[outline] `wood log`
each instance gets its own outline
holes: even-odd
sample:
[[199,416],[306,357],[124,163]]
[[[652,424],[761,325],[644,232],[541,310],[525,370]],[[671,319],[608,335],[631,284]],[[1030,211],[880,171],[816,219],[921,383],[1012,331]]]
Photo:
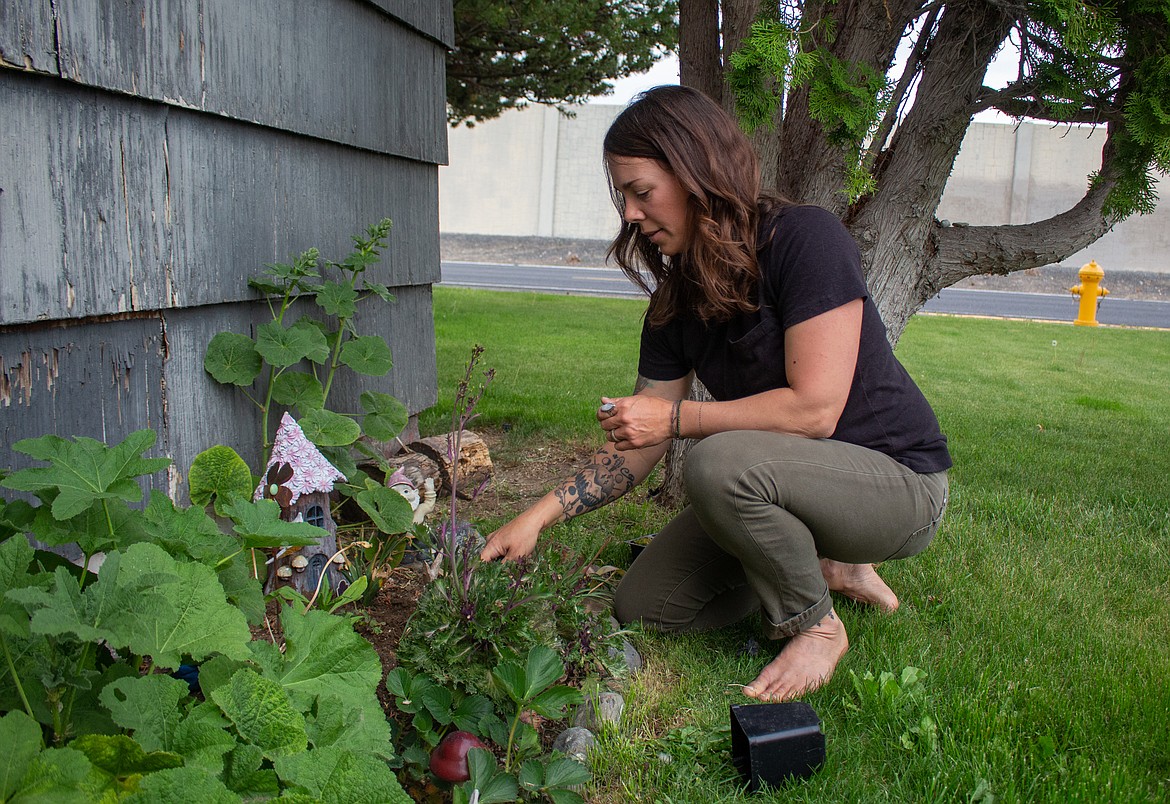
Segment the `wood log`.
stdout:
[[407,445],[409,449],[434,461],[438,467],[443,493],[450,494],[453,486],[459,499],[470,499],[483,490],[493,477],[494,471],[488,447],[481,437],[470,431],[464,430],[458,435],[459,453],[456,460],[452,460],[453,447],[450,443],[455,434],[451,433],[418,440]]
[[[432,479],[437,490],[443,483],[439,465],[436,461],[426,455],[408,450],[387,461],[392,473],[400,468],[417,489],[421,489],[426,478]],[[388,481],[389,475],[383,480]]]

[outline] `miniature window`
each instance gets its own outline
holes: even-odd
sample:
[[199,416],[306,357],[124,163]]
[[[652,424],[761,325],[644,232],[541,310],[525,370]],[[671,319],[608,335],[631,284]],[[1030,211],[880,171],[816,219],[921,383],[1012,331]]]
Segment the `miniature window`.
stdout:
[[318,505],[312,505],[307,510],[305,516],[305,520],[308,524],[323,528],[325,527],[325,514],[323,508]]

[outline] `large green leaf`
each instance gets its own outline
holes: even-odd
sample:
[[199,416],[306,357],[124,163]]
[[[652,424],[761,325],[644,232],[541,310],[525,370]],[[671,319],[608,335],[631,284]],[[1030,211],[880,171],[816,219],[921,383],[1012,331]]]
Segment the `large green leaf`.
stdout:
[[379,530],[387,534],[401,534],[410,531],[413,525],[413,509],[403,495],[376,482],[367,478],[364,489],[356,493],[353,498]]
[[214,520],[199,507],[176,508],[170,498],[158,491],[152,491],[149,502],[143,513],[146,530],[149,534],[151,542],[163,548],[175,558],[190,558],[205,564],[214,564],[238,549],[236,541],[222,532]]
[[252,551],[243,551],[216,565],[216,570],[218,579],[223,588],[228,601],[240,609],[249,624],[255,625],[262,622],[265,614],[265,602],[260,575],[264,572],[258,563],[263,559],[254,555]]
[[367,390],[360,395],[359,402],[366,414],[362,424],[365,434],[371,438],[380,441],[390,441],[399,435],[408,422],[409,414],[405,405],[392,395]]
[[138,784],[136,791],[123,799],[124,804],[189,804],[194,801],[203,804],[239,804],[244,800],[240,795],[230,790],[218,777],[216,773],[208,769],[196,766],[169,769],[145,775]]
[[49,748],[34,757],[19,787],[7,801],[22,803],[43,802],[86,802],[98,800],[92,763],[83,753],[72,748]]
[[141,453],[155,445],[156,433],[145,428],[131,434],[113,448],[91,438],[78,437],[71,441],[52,435],[18,441],[12,448],[36,459],[49,462],[52,466],[26,469],[14,473],[2,481],[2,485],[21,491],[56,493],[51,509],[54,517],[60,520],[71,518],[101,499],[120,499],[134,503],[141,498],[141,488],[135,478],[162,470],[171,463],[168,458],[142,458]]
[[186,716],[180,721],[171,744],[166,748],[182,755],[186,766],[197,765],[218,771],[224,767],[224,757],[240,745],[229,729],[229,722],[213,702],[205,702],[192,707]]
[[328,348],[324,335],[318,330],[310,326],[296,326],[285,328],[277,320],[260,325],[257,329],[256,349],[269,365],[281,368],[291,366],[307,358],[320,357],[323,349],[327,357]]
[[0,744],[6,748],[0,753],[0,801],[9,801],[13,793],[18,790],[33,760],[43,750],[41,726],[22,711],[13,711],[0,718]]
[[233,724],[242,740],[261,749],[266,757],[273,758],[304,752],[308,745],[303,715],[293,707],[286,691],[277,683],[263,677],[248,667],[234,673],[229,683],[214,690],[210,696]]
[[128,787],[132,789],[143,775],[172,768],[181,767],[184,762],[179,755],[168,752],[147,752],[134,740],[124,735],[87,734],[77,738],[68,746],[81,752],[88,758],[96,773],[94,782],[101,785],[101,794],[93,800],[116,800],[126,793]]
[[186,655],[198,661],[218,653],[233,658],[247,658],[250,635],[243,613],[227,602],[224,591],[212,569],[201,564],[177,561],[161,548],[150,544],[133,545],[126,553],[115,576],[110,577],[104,564],[95,588],[116,584],[121,597],[129,597],[133,603],[111,613],[108,618],[113,635],[109,642],[116,649],[128,646],[135,654],[150,656],[158,667],[176,669]]
[[[30,628],[33,633],[52,636],[69,635],[83,642],[113,641],[117,638],[110,626],[110,619],[118,609],[132,605],[133,601],[114,585],[94,583],[82,592],[76,579],[63,567],[57,567],[48,590],[29,587],[8,591],[8,597],[22,604],[31,614]],[[106,557],[101,571],[106,574],[116,574],[121,557],[117,552]]]
[[272,399],[282,405],[298,408],[302,413],[322,408],[325,403],[325,395],[323,386],[317,378],[305,372],[285,371],[274,382],[272,392]]
[[[27,531],[32,520],[35,515],[35,509],[27,502],[23,500],[6,500],[0,499],[0,541],[12,535],[23,534]],[[0,470],[0,479],[6,476],[6,472]]]
[[348,705],[339,695],[322,695],[316,700],[315,715],[308,718],[306,727],[311,744],[317,748],[331,746],[350,749],[356,752],[374,754],[390,760],[394,756],[390,724],[381,710]]
[[347,705],[365,707],[377,704],[376,691],[382,676],[381,663],[372,645],[356,633],[348,620],[314,609],[304,613],[293,607],[285,607],[281,618],[286,644],[285,653],[257,652],[253,642],[253,655],[264,676],[282,685],[300,706],[305,707],[317,696],[339,695]]
[[280,519],[280,505],[273,500],[263,499],[254,502],[237,499],[225,506],[225,512],[234,522],[233,530],[239,535],[243,548],[274,548],[284,546],[304,546],[318,544],[328,534],[323,529],[303,522],[295,523],[286,522]]
[[29,574],[27,570],[34,557],[34,550],[23,535],[9,538],[0,544],[0,636],[5,635],[27,637],[29,633],[29,616],[22,608],[7,603],[4,599],[5,595],[9,590],[23,588],[37,584],[36,576]]
[[55,517],[51,506],[45,505],[38,507],[30,529],[38,539],[48,545],[76,544],[85,555],[124,549],[135,543],[150,540],[150,535],[139,510],[130,508],[128,504],[118,499],[105,499],[67,519],[60,520]]
[[263,801],[277,797],[280,793],[279,781],[274,770],[263,767],[265,760],[262,750],[255,746],[240,744],[235,747],[225,759],[223,766],[223,780],[230,790],[243,796],[248,800],[258,800]]
[[278,758],[274,764],[281,779],[295,790],[314,796],[322,804],[411,804],[411,800],[384,761],[373,756],[356,753],[343,748],[326,747],[297,755]]
[[331,357],[331,341],[336,336],[336,332],[330,329],[326,323],[309,315],[301,315],[291,328],[295,330],[306,330],[313,346],[306,355],[307,360],[317,364],[323,364]]
[[110,712],[115,723],[133,733],[136,741],[147,751],[173,750],[177,730],[182,719],[181,703],[190,697],[190,691],[186,682],[168,675],[153,674],[145,676],[122,678],[106,686],[100,693],[100,701]]
[[204,368],[218,383],[242,386],[251,385],[262,370],[263,362],[253,340],[241,334],[229,332],[220,332],[209,342],[204,359]]
[[221,504],[235,497],[249,498],[253,490],[252,477],[249,467],[234,449],[218,444],[202,452],[192,462],[188,476],[189,495],[192,504],[201,508],[214,501],[217,513],[222,513]]
[[317,292],[316,302],[327,314],[341,318],[352,318],[356,310],[358,295],[353,286],[348,283],[340,283],[333,281],[325,281]]
[[298,421],[307,438],[319,447],[336,446],[343,446],[353,443],[361,434],[360,426],[351,418],[325,409],[310,411]]
[[347,341],[342,347],[340,353],[340,359],[342,363],[359,373],[371,376],[381,376],[387,373],[393,366],[390,348],[381,336],[357,336]]

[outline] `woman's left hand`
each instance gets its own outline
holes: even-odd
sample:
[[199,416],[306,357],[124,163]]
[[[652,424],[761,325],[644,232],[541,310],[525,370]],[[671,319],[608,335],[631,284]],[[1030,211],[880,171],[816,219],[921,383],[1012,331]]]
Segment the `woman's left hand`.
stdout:
[[602,397],[602,403],[612,403],[614,407],[609,411],[599,411],[597,417],[606,435],[606,440],[611,443],[619,450],[637,449],[657,445],[669,440],[674,435],[671,431],[671,418],[674,401],[670,399],[648,394],[638,394],[633,396],[616,398]]

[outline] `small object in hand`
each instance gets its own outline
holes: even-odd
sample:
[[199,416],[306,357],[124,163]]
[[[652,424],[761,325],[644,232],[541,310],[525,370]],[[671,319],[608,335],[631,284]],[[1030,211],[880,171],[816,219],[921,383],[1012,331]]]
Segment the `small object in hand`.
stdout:
[[612,413],[615,408],[615,403],[607,402],[600,406],[600,412],[605,413]]

